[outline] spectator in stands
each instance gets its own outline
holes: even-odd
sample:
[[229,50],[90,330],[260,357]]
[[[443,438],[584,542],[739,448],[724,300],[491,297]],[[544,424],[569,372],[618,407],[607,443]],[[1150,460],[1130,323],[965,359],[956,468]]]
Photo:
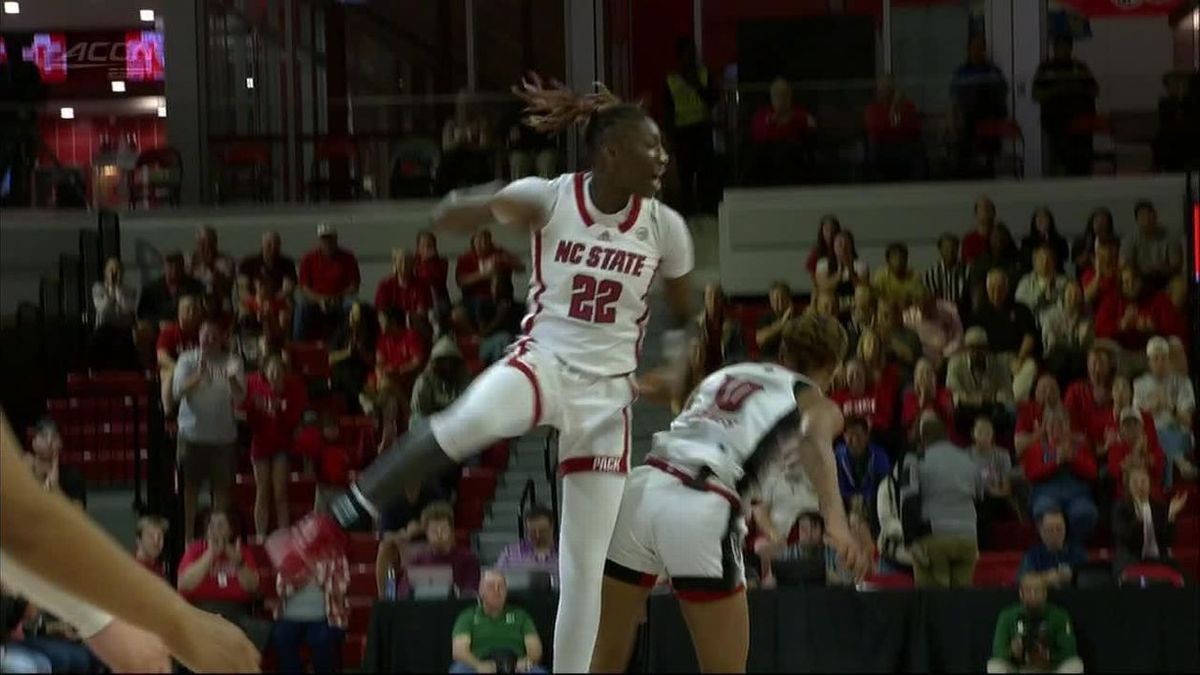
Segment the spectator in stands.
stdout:
[[393,272],[378,283],[374,301],[376,311],[385,311],[393,307],[398,307],[407,315],[427,314],[433,306],[433,299],[429,288],[417,282],[413,273],[414,259],[410,252],[397,248],[392,250]]
[[947,388],[939,386],[935,369],[930,359],[922,358],[917,363],[914,369],[913,385],[903,393],[901,405],[901,423],[910,445],[915,445],[919,429],[918,422],[926,411],[932,411],[948,429],[954,429],[954,411],[952,394]]
[[952,357],[947,367],[946,384],[953,397],[958,430],[961,435],[970,435],[972,420],[981,415],[989,417],[998,429],[1011,429],[1011,410],[1014,404],[1011,370],[1006,367],[1003,359],[989,350],[987,331],[977,326],[967,330],[964,339],[964,350]]
[[20,646],[46,658],[51,666],[44,672],[61,673],[87,673],[100,672],[101,668],[97,658],[83,641],[75,627],[40,609],[30,603],[25,610],[26,621]]
[[481,362],[480,356],[482,339],[478,332],[476,324],[471,317],[465,304],[460,303],[453,306],[442,330],[441,335],[449,335],[454,339],[468,364]]
[[768,294],[770,312],[762,316],[759,322],[755,336],[760,354],[773,354],[777,353],[783,328],[792,317],[794,313],[794,305],[792,293],[790,288],[784,281],[777,281],[772,284]]
[[412,388],[410,424],[415,423],[447,408],[464,393],[471,381],[471,375],[454,340],[447,335],[438,339],[431,352],[428,362],[416,380]]
[[1146,366],[1143,353],[1149,339],[1162,332],[1162,328],[1170,324],[1168,316],[1172,310],[1170,302],[1163,294],[1147,287],[1133,268],[1123,267],[1120,273],[1120,294],[1102,299],[1096,313],[1095,326],[1096,338],[1112,339],[1122,347],[1121,370],[1129,376],[1144,371]]
[[906,543],[903,512],[904,500],[901,496],[906,493],[906,487],[920,481],[918,471],[924,448],[918,438],[910,451],[892,465],[892,469],[880,484],[876,502],[879,533],[876,547],[879,552],[879,573],[912,573],[913,561],[910,548]]
[[680,212],[689,218],[699,213],[715,215],[720,196],[720,188],[716,175],[712,111],[719,95],[716,88],[698,54],[697,46],[691,37],[681,37],[676,44],[676,67],[666,78],[663,100],[665,109],[663,117],[665,135],[669,141],[668,146],[676,161],[676,170],[680,185]]
[[[1021,456],[1035,442],[1046,437],[1046,421],[1051,417],[1057,415],[1067,415],[1069,428],[1069,414],[1062,401],[1060,389],[1054,376],[1047,373],[1039,376],[1032,400],[1019,405],[1014,433],[1014,446],[1017,456]],[[1072,429],[1072,435],[1080,435]]]
[[804,158],[804,144],[816,127],[816,121],[803,106],[793,102],[791,86],[785,78],[777,77],[771,82],[769,104],[761,106],[756,112],[751,123],[750,137],[753,144],[755,182],[761,184],[786,185],[802,182]]
[[1191,373],[1188,362],[1187,350],[1182,339],[1177,336],[1171,336],[1167,339],[1169,347],[1169,358],[1171,369],[1174,373],[1185,376]]
[[1054,270],[1060,275],[1064,272],[1069,253],[1068,242],[1058,231],[1053,213],[1049,208],[1043,206],[1035,209],[1031,217],[1028,234],[1021,241],[1021,252],[1024,269],[1029,270],[1037,270],[1034,257],[1039,249],[1048,246],[1053,257]]
[[[885,371],[886,375],[872,382],[867,366],[861,360],[853,359],[844,364],[844,373],[845,387],[832,390],[830,397],[838,404],[846,417],[861,416],[869,421],[872,432],[886,433],[891,428],[894,411],[895,387],[899,385],[893,370]],[[867,340],[875,340],[873,333],[867,333]],[[888,369],[894,369],[889,363]]]
[[945,301],[954,305],[960,317],[965,315],[965,310],[969,309],[968,265],[959,259],[959,240],[953,233],[943,233],[939,238],[937,244],[940,259],[924,274],[923,282],[932,297],[940,301]]
[[1052,57],[1040,63],[1033,82],[1032,96],[1041,106],[1041,122],[1043,131],[1048,141],[1048,165],[1050,175],[1086,175],[1092,172],[1093,144],[1093,129],[1075,130],[1072,125],[1080,119],[1094,117],[1098,85],[1087,65],[1072,56],[1073,40],[1070,35],[1060,34],[1054,37]]
[[848,511],[855,504],[873,513],[879,483],[890,471],[890,462],[887,451],[879,445],[870,441],[870,425],[868,420],[860,416],[846,417],[843,439],[833,449],[838,468],[838,478],[840,491]]
[[313,673],[336,673],[341,671],[341,652],[350,611],[348,598],[350,571],[347,556],[342,553],[324,558],[311,564],[308,577],[303,583],[288,583],[282,573],[277,573],[275,581],[279,599],[275,609],[271,638],[278,660],[278,672],[299,674],[307,672],[302,661],[301,646],[308,646]]
[[255,286],[261,279],[268,279],[270,288],[274,289],[274,297],[291,303],[297,283],[297,272],[294,260],[282,254],[282,242],[279,233],[275,231],[267,231],[262,235],[260,252],[245,257],[238,266],[238,284],[242,300],[253,295]]
[[423,539],[425,535],[425,529],[421,516],[426,507],[434,503],[445,502],[445,498],[437,486],[430,482],[406,484],[400,499],[385,509],[381,515],[378,525],[383,540],[394,540],[389,543],[394,546],[399,540],[405,542]]
[[896,88],[894,78],[890,75],[884,75],[877,79],[876,98],[864,109],[864,125],[866,130],[868,163],[879,178],[890,181],[899,181],[916,179],[924,175],[924,151],[921,134],[922,128],[921,117],[914,104]]
[[996,224],[996,208],[994,203],[987,195],[980,195],[974,205],[974,228],[962,238],[961,247],[961,258],[964,264],[971,265],[975,263],[976,259],[985,253],[991,245],[992,232]]
[[1114,228],[1112,213],[1107,207],[1096,207],[1089,216],[1084,231],[1073,240],[1071,247],[1071,257],[1077,274],[1081,274],[1095,264],[1095,255],[1100,244],[1107,241],[1117,239]]
[[825,292],[815,294],[811,303],[804,310],[803,314],[812,314],[822,316],[827,316],[833,318],[837,318],[837,298],[831,293]]
[[1121,282],[1120,267],[1118,263],[1119,255],[1119,242],[1115,239],[1097,239],[1093,266],[1083,269],[1080,281],[1083,287],[1085,300],[1093,310],[1097,310],[1109,299],[1119,299],[1121,292]]
[[816,268],[820,260],[832,257],[834,253],[834,241],[841,228],[839,219],[834,214],[825,214],[820,218],[817,241],[810,250],[807,256],[805,266],[815,283]]
[[143,566],[160,577],[166,578],[166,569],[162,556],[165,540],[165,535],[169,526],[167,519],[160,516],[142,516],[137,519],[135,534],[135,545],[134,558]]
[[941,371],[948,359],[960,349],[963,336],[963,327],[956,307],[953,303],[938,298],[930,292],[924,292],[919,301],[903,312],[903,324],[918,337],[924,358],[928,359],[935,370]]
[[705,366],[705,371],[711,373],[728,364],[744,360],[747,354],[740,324],[727,308],[727,299],[720,284],[709,284],[704,287],[704,311],[697,319],[697,330]]
[[448,267],[448,260],[438,252],[437,239],[433,232],[424,230],[417,234],[417,248],[416,255],[413,265],[413,275],[417,282],[428,289],[439,314],[448,311],[450,305],[447,287]]
[[936,415],[926,414],[920,421],[920,437],[925,449],[918,468],[922,513],[929,523],[930,532],[916,541],[911,550],[914,563],[915,584],[921,588],[965,588],[973,586],[974,570],[978,559],[976,502],[983,494],[981,475],[974,459],[968,451],[953,444],[947,439],[945,427]]
[[[852,353],[857,351],[858,344],[864,332],[872,329],[877,309],[877,303],[873,292],[868,284],[860,283],[855,288],[851,309],[848,313],[842,312],[839,307],[838,312],[848,336],[848,349]],[[819,293],[826,296],[829,291]]]
[[368,306],[356,301],[348,312],[346,323],[335,332],[330,342],[331,389],[345,399],[349,411],[360,411],[359,397],[365,388],[369,374],[374,371],[376,342],[378,338],[377,314]]
[[1020,477],[1019,471],[1014,469],[1009,451],[996,445],[993,425],[989,419],[983,416],[976,418],[972,436],[973,444],[970,449],[981,476],[983,495],[977,506],[977,530],[980,549],[988,548],[991,525],[1003,519],[1009,519],[1022,513],[1015,497],[1014,484]]
[[1118,434],[1115,440],[1105,438],[1108,475],[1114,488],[1114,496],[1118,499],[1124,498],[1130,470],[1140,467],[1150,475],[1150,493],[1156,498],[1161,497],[1164,477],[1165,456],[1156,436],[1152,436],[1147,432],[1142,413],[1133,407],[1126,407],[1119,414]]
[[87,505],[86,481],[82,473],[76,468],[62,464],[61,455],[64,444],[58,425],[52,419],[44,418],[35,425],[31,446],[32,452],[27,456],[34,478],[47,489],[60,492],[69,499],[84,509]]
[[125,282],[123,266],[118,258],[112,257],[106,261],[102,279],[92,285],[92,297],[95,314],[95,328],[90,340],[88,363],[94,370],[139,370],[139,364],[134,332],[137,303],[137,290]]
[[455,95],[455,115],[446,119],[442,132],[442,153],[436,174],[437,181],[436,190],[440,196],[453,189],[482,184],[497,177],[497,158],[494,153],[495,142],[492,124],[479,105],[470,103],[470,90],[462,88]]
[[258,565],[251,548],[243,542],[230,514],[222,508],[214,508],[203,520],[203,537],[189,543],[179,563],[177,587],[182,596],[200,609],[219,615],[241,628],[255,645],[262,650],[270,636],[270,624],[252,615],[252,603],[259,594],[260,577]]
[[367,415],[379,411],[381,419],[381,434],[380,449],[385,449],[402,429],[398,426],[408,419],[413,383],[425,364],[427,355],[423,338],[413,329],[407,327],[404,311],[394,307],[378,313],[380,335],[376,344],[375,369],[369,378],[359,401]]
[[481,365],[485,367],[503,358],[509,346],[521,331],[520,324],[523,307],[516,302],[510,278],[503,276],[497,276],[492,279],[493,290],[490,297],[480,302],[478,309]]
[[246,389],[245,378],[240,359],[225,350],[223,333],[219,325],[207,320],[200,328],[198,347],[181,354],[171,381],[173,399],[180,402],[178,417],[178,461],[184,475],[184,502],[185,538],[190,540],[201,486],[206,480],[211,486],[211,502],[219,512],[227,508],[235,466],[237,434],[234,411],[244,398]]
[[1149,200],[1142,200],[1135,205],[1134,214],[1137,226],[1133,231],[1128,233],[1122,241],[1120,255],[1122,265],[1131,267],[1150,290],[1161,290],[1172,277],[1183,272],[1183,254],[1179,239],[1159,223],[1155,206]]
[[1036,318],[1045,311],[1060,304],[1068,282],[1067,278],[1056,270],[1055,252],[1049,243],[1038,244],[1032,253],[1032,270],[1021,278],[1014,294],[1016,301],[1027,306]]
[[[1165,294],[1170,303],[1171,310],[1161,328],[1163,333],[1173,345],[1178,342],[1182,346],[1182,341],[1190,339],[1190,321],[1188,320],[1191,310],[1188,305],[1189,283],[1186,277],[1181,274],[1172,278],[1168,284]],[[1187,372],[1186,363],[1186,350],[1181,349],[1177,352],[1172,351],[1184,357],[1182,372]]]
[[884,348],[887,359],[901,367],[905,375],[910,372],[917,359],[923,354],[923,347],[919,335],[905,326],[902,320],[902,309],[893,303],[881,298],[878,303],[873,327]]
[[1084,301],[1083,292],[1077,281],[1070,281],[1065,286],[1062,297],[1056,305],[1046,309],[1040,314],[1039,321],[1041,326],[1046,370],[1055,375],[1060,382],[1068,383],[1084,374],[1087,354],[1091,348],[1094,337],[1094,321]]
[[[1008,115],[1008,84],[1003,73],[988,57],[986,38],[981,32],[970,36],[967,61],[957,69],[953,76],[950,87],[953,104],[953,118],[957,132],[957,152],[960,174],[970,175],[972,162],[977,150],[981,150],[991,158],[999,151],[999,142],[994,139],[981,139],[978,130],[981,123],[1005,119]],[[970,263],[970,257],[964,253],[964,258]]]
[[1088,351],[1086,363],[1086,377],[1073,382],[1068,386],[1064,399],[1073,429],[1084,431],[1094,443],[1097,439],[1092,435],[1093,421],[1099,413],[1108,411],[1111,404],[1111,392],[1114,373],[1112,352],[1106,344],[1094,344]]
[[232,307],[232,294],[234,286],[237,266],[233,259],[227,254],[219,250],[217,231],[210,225],[203,225],[197,231],[196,246],[188,262],[188,274],[204,286],[204,302],[206,310],[211,317],[227,317]]
[[177,251],[165,254],[163,276],[143,286],[139,299],[137,312],[138,320],[155,324],[169,323],[175,320],[178,314],[178,304],[181,298],[191,296],[200,297],[205,291],[203,284],[188,276],[185,267],[183,254]]
[[185,296],[179,299],[177,320],[173,323],[162,326],[157,339],[156,354],[162,388],[161,396],[164,410],[168,413],[174,410],[178,401],[171,392],[171,381],[181,354],[195,347],[198,343],[202,317],[198,296]]
[[1127,468],[1125,476],[1126,496],[1117,503],[1113,512],[1113,540],[1114,546],[1113,565],[1115,574],[1119,576],[1126,566],[1143,562],[1160,562],[1168,560],[1175,535],[1175,522],[1185,506],[1188,498],[1188,492],[1179,492],[1166,504],[1154,494],[1149,469],[1141,464]]
[[[304,463],[305,475],[316,479],[314,504],[314,510],[325,510],[332,498],[349,488],[352,456],[360,454],[371,436],[360,428],[356,437],[351,433],[343,433],[338,415],[333,410],[324,410],[318,414],[314,411],[304,413],[306,426],[302,427],[293,445],[293,454]],[[359,443],[358,448],[353,448],[352,443]]]
[[475,234],[471,242],[471,249],[458,258],[455,271],[456,282],[462,292],[463,299],[472,321],[478,323],[478,310],[481,302],[491,298],[492,280],[495,276],[506,276],[510,282],[513,272],[519,273],[525,271],[525,266],[516,256],[504,249],[494,245],[491,232],[484,228]]
[[1070,586],[1073,582],[1076,569],[1088,562],[1085,550],[1077,542],[1067,540],[1067,523],[1063,512],[1057,508],[1049,508],[1037,518],[1039,542],[1031,547],[1024,555],[1017,573],[1017,579],[1036,578],[1051,589]]
[[[1128,378],[1117,374],[1112,379],[1110,402],[1108,406],[1096,410],[1090,422],[1088,429],[1089,439],[1095,449],[1098,458],[1103,459],[1107,462],[1108,449],[1120,441],[1120,414],[1133,405],[1133,388]],[[1160,445],[1152,416],[1148,411],[1140,411],[1143,422],[1143,429],[1149,438],[1151,445]]]
[[1173,485],[1174,468],[1178,468],[1181,476],[1188,481],[1196,480],[1197,467],[1188,457],[1194,446],[1192,430],[1196,401],[1193,385],[1188,377],[1172,371],[1170,362],[1169,345],[1163,337],[1154,337],[1147,343],[1146,352],[1149,363],[1149,372],[1134,381],[1134,405],[1141,410],[1149,413],[1153,416],[1156,433],[1168,460],[1168,470],[1164,477],[1163,485],[1169,491]]
[[917,302],[923,296],[924,290],[921,280],[908,266],[909,253],[907,245],[902,242],[892,242],[887,247],[885,255],[886,266],[875,273],[872,286],[881,301],[885,300],[904,309]]
[[789,508],[789,517],[779,518],[779,502],[768,498],[757,506],[752,519],[752,524],[759,534],[751,542],[751,551],[759,560],[761,584],[763,588],[814,586],[825,586],[832,572],[828,551],[824,541],[823,520],[818,512],[806,510],[792,516]]
[[489,570],[483,575],[480,585],[479,601],[475,606],[464,609],[456,619],[452,632],[452,653],[454,661],[450,667],[450,673],[491,673],[495,672],[546,673],[545,668],[539,665],[543,655],[543,647],[536,627],[531,617],[523,609],[507,604],[507,586],[504,576],[499,571]]
[[[353,303],[361,282],[358,260],[352,252],[339,246],[336,228],[329,223],[321,223],[317,229],[319,242],[317,247],[305,254],[301,261],[299,273],[300,294],[297,299],[295,316],[294,339],[305,340],[318,335],[326,335],[329,326],[340,322]],[[322,331],[314,331],[314,323],[322,322]]]
[[377,579],[380,597],[385,599],[390,594],[389,579],[395,579],[397,585],[394,594],[396,598],[408,598],[411,586],[404,574],[405,567],[438,565],[451,567],[453,571],[454,594],[458,597],[474,597],[479,589],[480,569],[478,558],[469,548],[459,546],[455,541],[454,512],[450,505],[444,502],[436,502],[426,507],[421,516],[427,547],[423,550],[411,551],[411,536],[403,536],[403,531],[394,538],[381,540],[376,563]]
[[1035,672],[1084,673],[1084,665],[1077,652],[1075,636],[1068,613],[1058,606],[1046,602],[1046,584],[1039,576],[1027,575],[1020,578],[1020,604],[1011,606],[1001,612],[997,620],[991,656],[986,665],[987,673]]
[[533,504],[524,515],[524,538],[505,547],[497,558],[496,567],[499,571],[519,570],[533,570],[556,576],[558,571],[558,553],[555,537],[554,511],[547,507]]
[[994,269],[987,275],[987,293],[973,314],[969,323],[986,331],[991,350],[1006,361],[1013,378],[1012,389],[1014,400],[1020,403],[1028,398],[1038,371],[1036,359],[1041,335],[1033,315],[1026,306],[1013,302],[1009,294],[1009,280],[1003,269]]
[[1189,79],[1196,78],[1192,69],[1175,69],[1164,74],[1162,79],[1166,94],[1158,100],[1158,131],[1153,143],[1155,168],[1159,171],[1172,172],[1181,172],[1194,167],[1200,156],[1200,113],[1200,92],[1189,91]]
[[820,292],[833,292],[839,300],[839,315],[844,316],[848,314],[853,303],[856,285],[869,283],[870,277],[868,264],[858,257],[853,235],[849,230],[842,229],[834,236],[833,255],[818,260],[814,275],[816,290]]
[[1037,519],[1048,510],[1056,508],[1065,512],[1069,525],[1068,534],[1071,541],[1082,547],[1095,526],[1098,515],[1094,492],[1097,475],[1096,459],[1087,444],[1072,434],[1065,413],[1049,414],[1043,421],[1045,433],[1022,454],[1022,462],[1026,476],[1031,484],[1032,515]]
[[977,309],[986,299],[986,287],[987,275],[995,268],[1003,271],[1008,281],[1009,290],[1016,289],[1025,271],[1020,262],[1017,246],[1007,226],[1002,222],[996,224],[992,231],[988,247],[972,264],[968,277],[968,282],[972,310]]
[[290,470],[289,457],[292,453],[294,440],[308,401],[305,383],[300,378],[289,376],[281,357],[272,355],[266,359],[260,372],[250,375],[246,384],[246,395],[241,406],[251,431],[250,455],[252,459],[256,489],[254,508],[255,531],[259,537],[265,537],[270,531],[270,509],[274,504],[277,528],[285,528],[290,524],[288,484]]
[[238,308],[237,322],[240,351],[249,363],[259,364],[265,355],[283,352],[292,331],[293,321],[291,298],[280,297],[271,277],[264,276],[251,283],[251,295],[242,298]]

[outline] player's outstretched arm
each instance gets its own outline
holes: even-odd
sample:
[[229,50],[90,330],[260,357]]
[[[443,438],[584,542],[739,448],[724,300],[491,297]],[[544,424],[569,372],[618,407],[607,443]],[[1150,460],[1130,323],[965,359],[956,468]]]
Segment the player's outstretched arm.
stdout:
[[434,228],[439,231],[463,235],[470,235],[480,228],[495,223],[530,229],[537,229],[545,225],[550,215],[545,205],[546,187],[552,200],[554,190],[542,179],[522,179],[506,186],[498,181],[475,187],[452,190],[433,211]]
[[842,414],[836,405],[814,390],[804,390],[798,395],[797,400],[801,410],[800,435],[796,449],[803,468],[817,493],[827,539],[830,545],[834,547],[846,568],[853,573],[856,579],[860,579],[868,572],[869,557],[861,550],[851,532],[839,489],[833,450],[834,439],[841,433],[844,423]]
[[258,672],[260,656],[238,627],[190,606],[162,580],[146,570],[87,518],[85,513],[64,497],[40,487],[21,458],[18,443],[6,417],[0,411],[0,549],[27,568],[36,571],[46,581],[112,615],[160,636],[174,655],[192,670],[238,672]]

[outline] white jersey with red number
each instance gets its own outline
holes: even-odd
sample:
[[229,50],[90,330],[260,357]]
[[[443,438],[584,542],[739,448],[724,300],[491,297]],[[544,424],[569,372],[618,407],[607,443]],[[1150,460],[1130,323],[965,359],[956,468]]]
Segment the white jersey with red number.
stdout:
[[689,272],[694,264],[691,236],[681,216],[658,200],[634,196],[621,212],[605,215],[592,204],[588,188],[590,174],[564,174],[553,180],[527,178],[511,183],[502,192],[541,204],[550,215],[547,225],[532,234],[533,265],[528,300],[528,313],[521,324],[523,332],[569,365],[592,375],[617,376],[636,370],[649,313],[647,298],[654,277],[677,278]]
[[[694,390],[683,410],[666,430],[654,434],[651,455],[694,473],[706,468],[723,484],[744,496],[766,469],[786,471],[790,474],[803,473],[797,466],[775,466],[783,448],[798,439],[801,412],[797,406],[796,394],[798,389],[814,385],[801,375],[779,365],[763,363],[742,363],[723,368],[705,378]],[[796,475],[801,484],[808,484],[806,476]]]

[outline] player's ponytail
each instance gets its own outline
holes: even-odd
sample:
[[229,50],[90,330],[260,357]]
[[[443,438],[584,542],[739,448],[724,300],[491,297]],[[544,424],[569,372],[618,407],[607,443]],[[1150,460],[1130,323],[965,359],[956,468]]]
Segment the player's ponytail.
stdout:
[[795,362],[795,367],[801,372],[838,365],[845,356],[848,346],[848,337],[845,330],[835,318],[829,316],[806,313],[800,317],[790,319],[784,326],[781,337],[783,349]]
[[530,73],[520,84],[512,87],[513,93],[526,103],[524,123],[537,132],[552,135],[556,135],[577,126],[584,129],[586,142],[590,150],[594,148],[607,129],[624,120],[641,120],[646,114],[640,105],[624,102],[601,83],[596,83],[597,92],[585,94],[576,94],[557,81],[551,81],[547,87],[536,74]]

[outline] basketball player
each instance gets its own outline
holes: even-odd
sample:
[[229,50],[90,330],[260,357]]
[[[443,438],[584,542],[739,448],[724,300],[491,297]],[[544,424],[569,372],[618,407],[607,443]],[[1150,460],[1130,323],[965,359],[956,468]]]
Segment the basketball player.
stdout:
[[601,620],[590,671],[617,672],[628,666],[639,618],[655,580],[662,574],[670,579],[691,633],[701,672],[744,672],[748,653],[749,625],[741,551],[747,495],[761,477],[800,464],[800,489],[815,491],[825,521],[827,541],[837,552],[844,567],[861,579],[870,561],[852,537],[840,496],[832,447],[844,424],[838,407],[823,395],[840,365],[847,346],[847,336],[835,318],[817,315],[791,319],[783,330],[778,365],[752,362],[730,366],[709,375],[699,384],[669,430],[655,434],[650,455],[629,477],[606,561]]
[[7,558],[61,590],[125,622],[158,636],[174,656],[192,671],[219,672],[259,672],[260,655],[240,629],[221,618],[191,606],[166,583],[139,564],[87,518],[84,512],[61,495],[46,490],[35,480],[20,455],[19,446],[6,417],[0,411],[0,548]]
[[446,470],[501,439],[517,437],[542,424],[559,430],[559,473],[563,480],[560,556],[560,603],[556,625],[553,669],[557,672],[584,672],[588,667],[599,617],[604,558],[616,518],[628,468],[631,440],[630,407],[636,397],[635,372],[649,314],[647,299],[654,277],[662,277],[676,327],[666,338],[676,352],[688,321],[693,247],[684,219],[656,199],[668,160],[657,125],[640,106],[622,103],[606,90],[580,97],[560,86],[545,88],[536,78],[515,91],[528,103],[529,123],[536,131],[555,133],[583,123],[592,162],[591,172],[564,175],[552,180],[525,177],[490,195],[451,193],[435,212],[435,228],[466,235],[493,221],[530,232],[533,266],[524,331],[507,356],[484,372],[452,407],[410,430],[359,476],[349,492],[329,504],[333,520],[319,514],[288,532],[273,534],[266,549],[284,575],[337,546],[338,531],[375,517],[411,483]]

